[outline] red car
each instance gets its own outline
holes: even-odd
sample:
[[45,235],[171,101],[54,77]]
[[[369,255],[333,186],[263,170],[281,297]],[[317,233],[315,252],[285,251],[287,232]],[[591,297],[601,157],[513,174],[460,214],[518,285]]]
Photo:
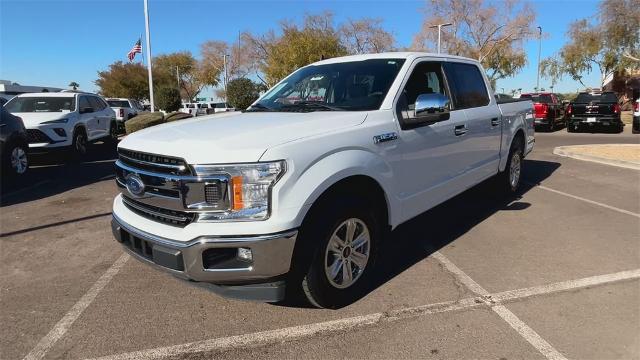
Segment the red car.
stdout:
[[534,102],[535,120],[534,122],[536,129],[543,128],[548,131],[553,131],[558,125],[562,126],[565,122],[564,117],[564,107],[557,94],[544,92],[545,93],[525,93],[520,96],[521,99],[530,99]]

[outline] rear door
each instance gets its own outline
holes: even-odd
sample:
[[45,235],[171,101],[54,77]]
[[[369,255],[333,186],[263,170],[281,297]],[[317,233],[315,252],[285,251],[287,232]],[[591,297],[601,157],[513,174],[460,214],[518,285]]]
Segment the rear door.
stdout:
[[472,185],[496,173],[498,169],[500,157],[500,146],[502,130],[501,121],[501,115],[494,96],[491,96],[480,68],[476,64],[457,62],[446,62],[445,71],[453,97],[455,109],[464,110],[466,117],[466,131],[458,149],[461,175],[463,184]]
[[[98,123],[97,119],[96,114],[97,109],[95,109],[93,104],[89,101],[89,96],[85,95],[81,95],[79,98],[79,104],[78,108],[80,113],[79,117],[81,122],[85,127],[87,134],[88,139],[94,139],[98,131]],[[90,111],[86,110],[90,108]]]

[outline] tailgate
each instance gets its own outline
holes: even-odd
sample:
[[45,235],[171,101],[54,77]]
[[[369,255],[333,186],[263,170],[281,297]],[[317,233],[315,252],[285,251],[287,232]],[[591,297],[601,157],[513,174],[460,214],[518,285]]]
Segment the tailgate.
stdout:
[[573,115],[580,116],[596,117],[603,116],[612,116],[617,115],[616,109],[617,103],[590,103],[588,104],[572,104],[572,111]]

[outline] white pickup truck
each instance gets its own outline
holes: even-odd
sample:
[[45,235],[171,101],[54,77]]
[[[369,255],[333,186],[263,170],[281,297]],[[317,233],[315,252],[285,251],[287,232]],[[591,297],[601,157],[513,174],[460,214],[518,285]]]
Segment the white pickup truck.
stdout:
[[498,104],[479,62],[465,58],[414,52],[351,56],[324,60],[299,69],[280,82],[243,112],[216,115],[216,122],[205,116],[149,128],[127,136],[119,145],[119,158],[116,163],[117,181],[123,192],[114,199],[112,228],[115,237],[131,255],[190,282],[227,296],[273,302],[294,294],[304,294],[310,303],[319,307],[337,308],[352,302],[365,294],[382,240],[391,229],[491,177],[497,176],[497,184],[509,193],[518,190],[524,157],[534,148],[533,109],[531,101],[512,100]]

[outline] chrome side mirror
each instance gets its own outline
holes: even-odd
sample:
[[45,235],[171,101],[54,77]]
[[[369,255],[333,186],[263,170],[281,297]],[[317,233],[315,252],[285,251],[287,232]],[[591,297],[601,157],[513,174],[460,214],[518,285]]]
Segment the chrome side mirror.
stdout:
[[415,105],[415,114],[416,118],[429,118],[430,121],[441,121],[449,119],[450,101],[448,97],[439,93],[431,93],[429,94],[421,94],[417,97]]

